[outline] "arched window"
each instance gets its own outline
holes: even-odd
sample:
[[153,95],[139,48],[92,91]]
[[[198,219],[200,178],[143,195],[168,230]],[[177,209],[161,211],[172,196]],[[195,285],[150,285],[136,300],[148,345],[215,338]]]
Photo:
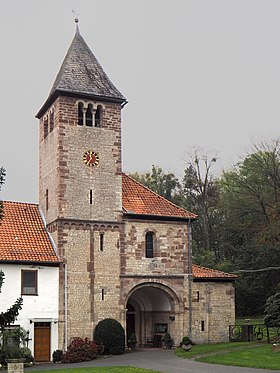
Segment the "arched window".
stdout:
[[97,108],[95,115],[95,127],[101,127],[101,123],[102,111],[102,106],[100,105],[98,105]]
[[92,126],[93,124],[93,105],[91,104],[89,104],[86,111],[86,126]]
[[84,115],[83,110],[84,106],[82,102],[79,102],[78,107],[78,125],[83,125],[84,123],[84,117],[83,119]]
[[152,232],[147,232],[146,235],[145,240],[145,244],[146,258],[153,258],[154,256],[154,233]]

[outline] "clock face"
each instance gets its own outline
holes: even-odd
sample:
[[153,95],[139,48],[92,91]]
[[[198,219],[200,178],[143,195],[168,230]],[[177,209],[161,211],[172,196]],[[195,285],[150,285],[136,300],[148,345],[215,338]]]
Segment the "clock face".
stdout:
[[99,155],[95,152],[91,150],[90,150],[83,152],[83,161],[87,166],[96,167],[99,163]]

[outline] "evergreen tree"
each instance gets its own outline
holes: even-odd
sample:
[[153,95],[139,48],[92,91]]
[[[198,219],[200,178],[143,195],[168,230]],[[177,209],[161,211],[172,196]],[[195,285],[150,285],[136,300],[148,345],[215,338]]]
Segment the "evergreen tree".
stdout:
[[279,327],[280,325],[280,292],[277,292],[277,293],[268,298],[266,302],[264,313],[264,322],[267,326],[272,327]]

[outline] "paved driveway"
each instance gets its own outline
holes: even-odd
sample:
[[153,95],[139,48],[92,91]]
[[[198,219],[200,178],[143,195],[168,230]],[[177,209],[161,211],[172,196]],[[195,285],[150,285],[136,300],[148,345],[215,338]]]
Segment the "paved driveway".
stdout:
[[147,349],[108,358],[95,360],[94,361],[74,364],[44,364],[30,368],[26,368],[24,372],[30,372],[40,370],[60,369],[80,367],[116,366],[131,366],[157,370],[163,373],[269,373],[276,372],[276,371],[260,369],[232,367],[200,363],[192,360],[177,358],[173,350],[153,349],[149,350]]

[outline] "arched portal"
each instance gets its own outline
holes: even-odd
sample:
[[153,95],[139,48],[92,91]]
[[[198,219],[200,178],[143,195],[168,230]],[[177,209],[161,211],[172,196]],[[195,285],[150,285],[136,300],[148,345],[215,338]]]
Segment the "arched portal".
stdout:
[[132,290],[127,300],[126,309],[127,309],[126,320],[126,330],[127,338],[128,340],[131,334],[135,332],[139,346],[146,346],[161,347],[161,340],[165,333],[169,332],[174,338],[176,333],[175,318],[175,314],[178,313],[178,300],[175,294],[168,288],[162,285],[151,283],[147,283],[137,287]]

